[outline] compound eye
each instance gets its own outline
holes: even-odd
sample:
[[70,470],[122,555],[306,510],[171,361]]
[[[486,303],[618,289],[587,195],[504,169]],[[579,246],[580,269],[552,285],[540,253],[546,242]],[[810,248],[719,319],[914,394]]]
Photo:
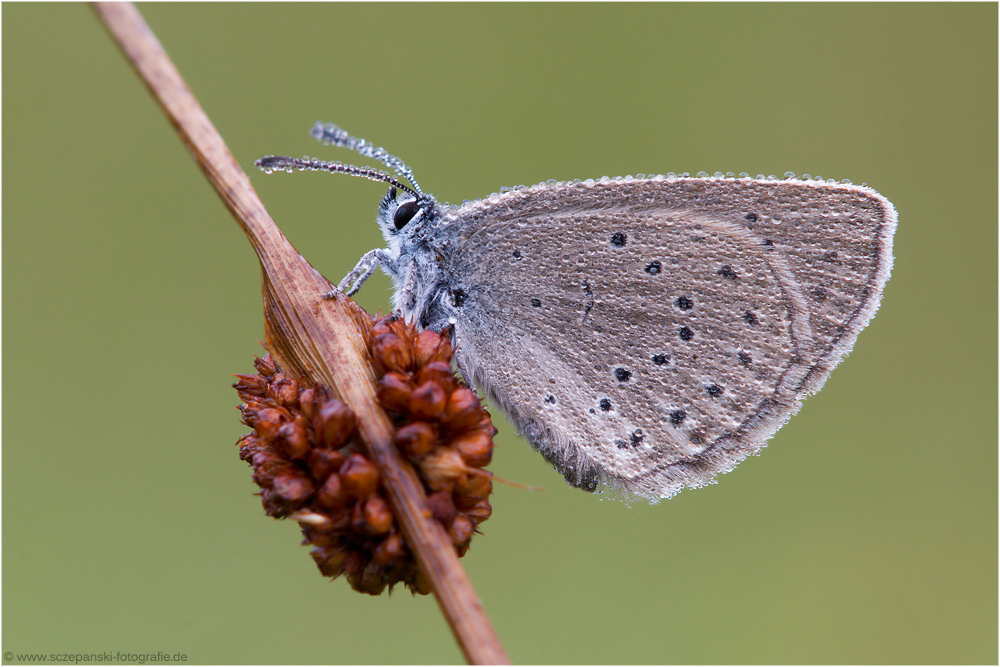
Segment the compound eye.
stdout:
[[415,216],[419,209],[419,207],[416,201],[408,201],[397,208],[393,216],[393,222],[396,229],[401,230]]

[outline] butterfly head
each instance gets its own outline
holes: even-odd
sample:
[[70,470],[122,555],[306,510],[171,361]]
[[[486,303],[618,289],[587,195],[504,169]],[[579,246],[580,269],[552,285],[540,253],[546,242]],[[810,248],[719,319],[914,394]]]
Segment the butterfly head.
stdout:
[[432,196],[425,194],[417,194],[410,190],[404,190],[391,185],[380,203],[377,215],[377,221],[385,239],[391,247],[406,238],[414,237],[434,216],[437,206],[437,202]]

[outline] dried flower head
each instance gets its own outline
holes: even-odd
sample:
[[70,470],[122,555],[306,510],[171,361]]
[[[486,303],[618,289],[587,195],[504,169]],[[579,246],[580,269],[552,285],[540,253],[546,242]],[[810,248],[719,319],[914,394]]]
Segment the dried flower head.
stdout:
[[[323,387],[302,387],[295,379],[285,376],[269,355],[254,360],[258,374],[236,376],[243,422],[254,430],[238,440],[241,459],[250,463],[266,515],[297,520],[321,574],[336,578],[344,573],[353,589],[375,595],[401,582],[416,593],[429,594],[431,586],[410,553],[390,506],[378,472],[357,437],[357,419],[349,407]],[[433,331],[418,331],[395,315],[379,319],[370,330],[369,348],[378,377],[378,399],[394,421],[396,446],[413,465],[425,487],[428,513],[443,526],[460,556],[465,554],[478,525],[491,515],[492,474],[482,469],[491,461],[494,427],[475,393],[455,377],[451,367],[452,348],[447,338]]]

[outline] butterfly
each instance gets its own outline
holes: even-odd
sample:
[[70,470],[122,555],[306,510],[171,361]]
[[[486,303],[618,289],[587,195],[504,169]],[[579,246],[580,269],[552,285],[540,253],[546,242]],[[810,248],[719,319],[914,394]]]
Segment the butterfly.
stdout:
[[387,246],[367,252],[337,288],[351,296],[378,267],[393,279],[393,308],[423,328],[450,331],[461,373],[505,412],[520,433],[575,487],[653,501],[708,484],[762,446],[826,380],[877,311],[892,265],[892,243],[898,215],[890,202],[869,187],[818,179],[662,176],[550,182],[510,189],[458,205],[443,205],[420,189],[409,167],[393,155],[336,127],[317,123],[311,136],[381,162],[396,173],[309,158],[265,157],[256,162],[262,170],[317,170],[361,176],[390,185],[375,216]]

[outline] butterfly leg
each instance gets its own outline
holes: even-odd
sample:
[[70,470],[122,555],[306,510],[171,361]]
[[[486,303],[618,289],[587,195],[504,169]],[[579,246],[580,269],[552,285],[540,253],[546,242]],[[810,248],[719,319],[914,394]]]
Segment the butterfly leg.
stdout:
[[358,262],[354,268],[341,280],[336,289],[324,294],[323,298],[333,298],[336,294],[341,292],[350,297],[357,293],[362,285],[374,272],[381,264],[392,268],[395,264],[388,252],[384,249],[375,249],[366,253]]

